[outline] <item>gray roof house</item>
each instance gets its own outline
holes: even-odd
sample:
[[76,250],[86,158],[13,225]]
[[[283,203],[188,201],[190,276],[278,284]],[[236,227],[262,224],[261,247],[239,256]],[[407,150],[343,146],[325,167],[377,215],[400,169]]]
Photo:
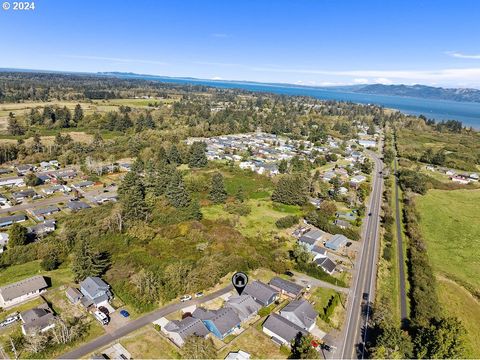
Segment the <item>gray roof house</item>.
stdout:
[[232,297],[227,300],[225,307],[231,307],[237,314],[242,322],[256,315],[261,308],[262,307],[259,303],[255,301],[253,297],[249,295],[242,295],[238,296]]
[[30,212],[34,218],[35,217],[38,220],[43,220],[45,216],[47,216],[60,211],[60,210],[57,206],[53,205],[49,205],[49,206],[44,207],[31,210]]
[[277,277],[273,277],[269,283],[270,286],[281,293],[283,295],[285,295],[291,298],[296,298],[300,295],[304,288],[303,286],[284,279]]
[[27,228],[28,232],[35,235],[36,236],[40,236],[48,234],[56,230],[56,221],[53,219],[49,219],[51,220],[46,220],[43,222]]
[[69,201],[66,205],[70,210],[74,212],[77,211],[84,209],[90,208],[90,205],[86,204],[85,202],[79,201]]
[[4,286],[0,288],[0,307],[4,308],[12,306],[39,296],[48,286],[43,276],[38,275]]
[[336,267],[336,263],[329,258],[328,257],[324,257],[322,258],[318,258],[314,260],[314,263],[318,265],[317,266],[321,267],[325,272],[331,275],[335,271]]
[[101,305],[101,303],[106,302],[112,297],[110,290],[110,286],[106,283],[99,277],[88,277],[80,283],[80,291],[86,298],[90,300],[97,306]]
[[278,291],[266,284],[260,281],[255,281],[246,285],[244,290],[244,294],[252,296],[255,300],[263,306],[267,306],[273,303],[278,297]]
[[299,242],[300,243],[304,244],[311,250],[317,241],[322,241],[327,233],[321,230],[316,228],[312,228],[307,232],[300,237]]
[[197,308],[192,314],[193,317],[202,320],[202,321],[209,331],[213,333],[217,338],[222,339],[224,338],[240,327],[241,321],[238,315],[232,308],[228,307],[224,307],[217,310],[206,310],[202,308]]
[[304,329],[293,323],[287,319],[275,313],[272,313],[263,324],[263,332],[272,338],[272,340],[281,345],[285,345],[289,346],[292,340],[300,333],[306,335],[307,333]]
[[79,302],[82,299],[83,295],[78,289],[72,287],[68,287],[66,291],[65,292],[66,297],[68,298],[71,303],[75,304]]
[[21,222],[25,221],[27,218],[25,215],[21,214],[17,215],[13,215],[0,218],[0,227],[3,227],[11,225],[14,223]]
[[327,248],[336,251],[343,247],[347,244],[348,240],[344,235],[340,234],[335,234],[330,240],[326,241],[325,246]]
[[209,331],[202,321],[202,320],[192,317],[187,317],[181,320],[174,320],[167,323],[162,329],[163,332],[167,334],[174,343],[178,346],[183,346],[187,337],[191,336],[206,337],[209,333]]
[[19,314],[22,322],[22,333],[25,335],[29,335],[38,332],[38,331],[43,332],[49,330],[55,326],[55,316],[50,308],[47,303],[43,303],[37,307],[29,310],[24,311]]
[[17,201],[21,201],[26,198],[32,197],[38,194],[32,189],[26,189],[26,190],[15,192],[12,193],[12,197]]
[[280,315],[293,323],[306,330],[311,331],[315,325],[315,321],[318,315],[311,304],[307,301],[303,299],[297,300],[291,302],[280,311]]

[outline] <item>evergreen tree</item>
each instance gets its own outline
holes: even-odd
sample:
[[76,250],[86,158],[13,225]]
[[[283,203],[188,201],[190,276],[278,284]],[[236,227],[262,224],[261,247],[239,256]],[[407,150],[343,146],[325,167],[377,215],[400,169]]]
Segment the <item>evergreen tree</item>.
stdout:
[[89,240],[82,238],[78,244],[74,252],[74,256],[72,264],[72,272],[73,272],[75,281],[79,282],[90,276],[101,276],[109,265],[109,260],[107,254],[95,250]]
[[184,208],[188,207],[191,201],[190,196],[185,187],[183,179],[181,175],[178,171],[175,171],[172,176],[168,185],[166,189],[166,195],[171,205],[177,208]]
[[227,193],[225,189],[222,173],[217,172],[213,175],[212,180],[210,194],[210,199],[216,204],[225,203],[225,202],[227,198]]
[[176,145],[174,144],[170,147],[168,155],[168,159],[171,164],[181,164],[182,162],[182,160],[180,154]]
[[189,155],[189,166],[193,168],[197,168],[204,167],[207,165],[208,159],[207,161],[206,150],[206,144],[203,142],[195,142],[191,145]]
[[28,233],[27,228],[17,223],[14,223],[10,228],[8,232],[9,237],[8,244],[10,246],[21,246],[26,244],[28,239]]
[[37,186],[41,184],[42,183],[41,179],[36,176],[33,172],[29,172],[25,177],[25,184],[28,186]]
[[243,203],[245,200],[245,194],[244,190],[242,186],[240,186],[236,192],[235,194],[235,198],[238,202]]
[[283,174],[287,173],[288,169],[288,164],[287,160],[283,159],[280,162],[278,167],[279,173]]
[[274,191],[272,195],[272,200],[278,202],[291,205],[302,205],[306,203],[308,199],[309,191],[309,185],[304,176],[298,175],[283,175],[279,180],[275,187]]
[[11,135],[17,136],[24,135],[25,133],[25,129],[17,120],[12,112],[9,113],[7,132]]
[[312,345],[313,337],[310,335],[303,335],[300,331],[292,342],[291,347],[291,353],[289,357],[291,359],[319,359],[319,354],[316,350]]
[[136,172],[131,171],[125,175],[124,179],[118,189],[118,194],[122,205],[123,215],[126,220],[144,220],[148,215],[148,208],[145,202],[145,192],[144,185]]
[[77,104],[75,107],[74,111],[73,120],[76,124],[84,118],[83,110],[80,104]]

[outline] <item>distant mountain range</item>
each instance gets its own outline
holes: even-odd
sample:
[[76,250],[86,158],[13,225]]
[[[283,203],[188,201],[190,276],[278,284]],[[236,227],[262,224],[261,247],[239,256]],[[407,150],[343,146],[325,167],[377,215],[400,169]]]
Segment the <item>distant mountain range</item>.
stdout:
[[367,94],[399,96],[422,98],[468,102],[480,102],[480,90],[469,88],[448,88],[434,87],[422,85],[393,85],[374,84],[353,88],[348,90],[355,92]]

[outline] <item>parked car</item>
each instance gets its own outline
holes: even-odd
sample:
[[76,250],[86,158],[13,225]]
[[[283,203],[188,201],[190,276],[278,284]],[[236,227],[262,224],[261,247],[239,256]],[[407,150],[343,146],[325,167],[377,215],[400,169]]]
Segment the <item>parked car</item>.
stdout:
[[109,311],[106,307],[102,306],[98,307],[98,310],[102,312],[103,313],[108,316],[109,315]]
[[202,292],[198,292],[195,294],[195,298],[203,297],[204,295],[204,293]]
[[130,316],[129,312],[126,310],[121,310],[120,313],[120,315],[126,318]]
[[185,295],[181,297],[180,300],[181,302],[185,302],[191,300],[192,298],[192,296],[190,295]]

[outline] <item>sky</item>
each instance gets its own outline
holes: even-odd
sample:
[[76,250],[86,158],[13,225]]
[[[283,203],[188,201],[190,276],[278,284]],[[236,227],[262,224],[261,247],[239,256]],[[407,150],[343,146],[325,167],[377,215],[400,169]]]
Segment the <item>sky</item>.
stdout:
[[104,72],[115,71],[168,76],[226,80],[242,80],[322,86],[368,83],[402,84],[421,84],[449,87],[480,87],[480,1],[474,0],[360,0],[149,0],[35,0],[35,10],[23,11],[13,10],[13,3],[9,0],[10,10],[0,10],[0,68],[12,68],[88,72]]

